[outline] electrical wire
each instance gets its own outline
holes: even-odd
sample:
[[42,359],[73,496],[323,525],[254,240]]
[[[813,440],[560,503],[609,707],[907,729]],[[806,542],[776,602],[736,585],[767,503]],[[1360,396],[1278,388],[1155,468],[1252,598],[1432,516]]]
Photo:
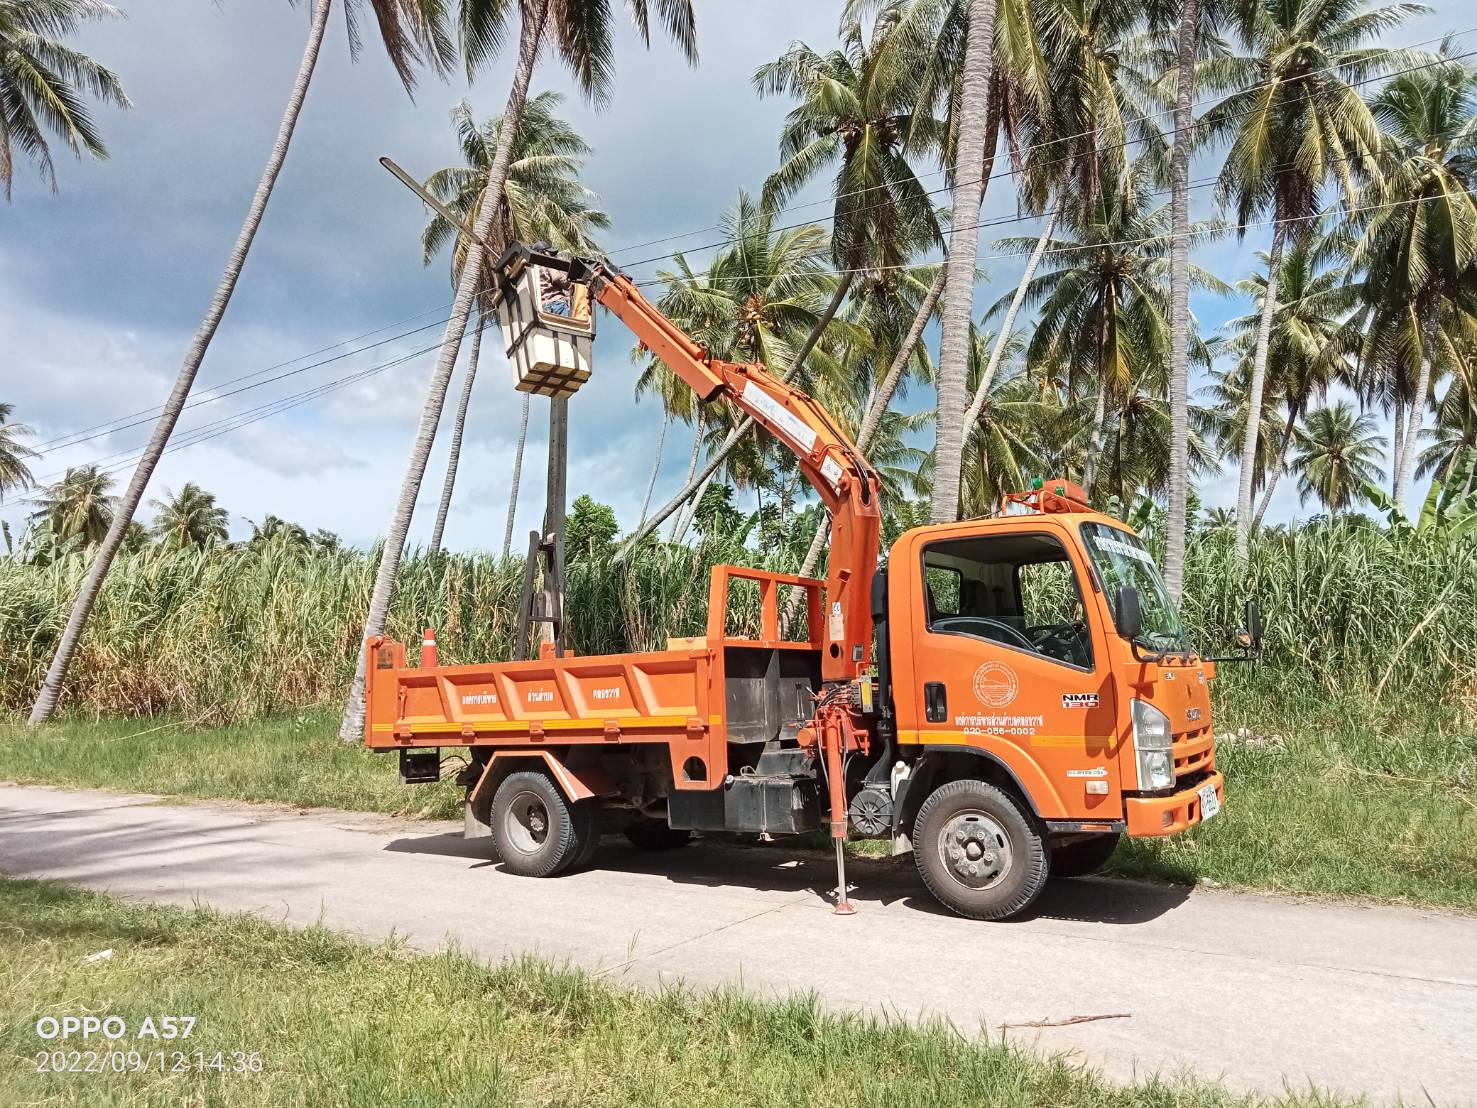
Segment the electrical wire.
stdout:
[[[1352,89],[1368,84],[1392,79],[1399,76],[1440,65],[1447,64],[1477,55],[1477,49],[1369,77],[1346,83]],[[737,241],[737,235],[725,239],[660,255],[656,255],[633,262],[623,264],[623,270],[674,258],[678,255],[719,248]],[[833,202],[838,199],[887,187],[887,185],[875,185],[848,193],[839,193],[800,205],[777,209],[775,214]],[[1100,133],[1105,129],[1101,126],[1075,135],[1046,140],[1023,148],[1019,153],[1026,153],[1034,149]],[[769,230],[772,235],[834,220],[834,213],[809,220],[785,225]],[[1293,80],[1303,80],[1355,64],[1368,65],[1368,59],[1362,59],[1358,62],[1352,62],[1311,72]],[[1150,140],[1153,136],[1128,139],[1108,146],[1104,150],[1124,149]],[[1406,50],[1412,50],[1427,43],[1454,36],[1445,35],[1406,46],[1393,47],[1381,52],[1386,54]],[[1001,178],[1018,176],[1024,170],[1011,168],[983,178],[985,183]],[[1072,154],[1045,162],[1046,167],[1078,160],[1078,155]],[[931,196],[952,191],[953,185],[946,185],[924,192],[923,196]],[[1273,82],[1261,82],[1237,91],[1236,96],[1265,87]],[[883,201],[857,210],[863,212],[890,205],[892,201]],[[1202,107],[1208,104],[1221,102],[1220,97],[1197,102],[1195,107]],[[914,176],[915,180],[924,177],[933,176],[945,171],[941,169]],[[652,244],[698,233],[701,231],[670,236],[665,240],[654,240]],[[1143,121],[1158,118],[1170,113],[1161,112],[1142,117]],[[1177,128],[1161,134],[1161,138],[1178,134]],[[1311,94],[1293,99],[1288,103],[1294,103],[1311,98]],[[1477,29],[1473,27],[1453,34],[1465,34]],[[1036,219],[1040,216],[1022,216],[1021,220]],[[721,225],[701,230],[721,229]]]
[[[323,385],[260,406],[191,431],[187,435],[220,425],[221,429],[203,437],[169,444],[164,452],[211,439],[295,406],[378,373],[444,344],[438,343],[372,369],[349,375]],[[35,451],[39,456],[151,422],[163,409],[162,404],[42,442]],[[449,320],[439,320],[319,361],[240,388],[200,397],[184,406],[189,409],[224,399],[355,355],[443,324]],[[265,375],[306,358],[329,352],[347,343],[370,337],[412,321],[432,312],[444,311],[453,301],[423,311],[408,317],[270,367],[222,381],[215,389]],[[1457,37],[1477,30],[1476,26],[1410,44],[1378,51],[1355,62],[1347,62],[1313,71],[1292,79],[1302,81],[1355,65],[1367,66],[1378,56],[1417,48],[1430,43]],[[1386,80],[1433,66],[1447,64],[1477,54],[1477,50],[1466,52],[1351,82],[1350,87]],[[1081,244],[1047,249],[1044,253],[1058,254],[1113,246],[1139,244],[1166,236],[1156,235],[1105,243]],[[887,187],[882,184],[777,209],[776,214],[832,203],[837,200]],[[882,266],[871,266],[829,270],[833,275],[894,270],[926,269],[939,263],[929,262]],[[1101,125],[1076,134],[1049,139],[1028,145],[1017,153],[1023,153],[1103,133],[1106,127]],[[674,258],[677,254],[718,248],[736,241],[736,236],[720,241],[652,257],[628,264],[634,267]],[[721,228],[716,225],[623,247],[612,253],[619,254]],[[973,226],[980,228],[1032,221],[1040,218],[1036,214],[981,220]],[[1297,221],[1273,219],[1236,225],[1225,230],[1242,230]],[[1394,207],[1418,201],[1412,200],[1344,209],[1344,214]],[[1004,260],[1029,256],[1030,252],[1021,251],[984,256],[979,261]],[[1145,122],[1174,116],[1173,108],[1141,116],[1133,122]],[[714,278],[706,271],[701,274],[711,280],[740,281],[774,274],[751,274],[726,278]],[[1149,141],[1153,135],[1126,140],[1113,146],[1123,148]],[[1012,168],[990,176],[984,180],[1018,176],[1023,170]],[[771,234],[814,224],[815,220],[773,228]],[[1237,96],[1272,84],[1266,80],[1237,91]],[[915,179],[938,175],[953,167],[946,167],[918,175]],[[1217,178],[1208,178],[1194,183],[1187,187],[1200,188],[1213,183]],[[635,282],[640,287],[662,283],[658,278]],[[927,196],[949,191],[953,186],[946,186],[923,193]],[[1219,97],[1196,102],[1195,107],[1201,107],[1208,103],[1219,102]],[[1070,155],[1045,164],[1050,165],[1076,159]],[[1178,127],[1161,133],[1161,138],[1178,134]],[[103,458],[103,462],[134,452],[128,451]],[[241,422],[239,417],[255,412],[262,412]],[[1160,190],[1150,195],[1163,195],[1169,190]],[[834,213],[820,220],[834,220]],[[880,207],[890,202],[884,201],[872,207]],[[111,472],[120,467],[115,466],[106,471]],[[816,257],[827,255],[817,252]],[[143,456],[141,451],[134,460]]]
[[[1133,245],[1159,240],[1172,241],[1177,233],[1171,230],[1162,234],[1049,248],[1043,251],[1043,256],[1102,249],[1107,247]],[[837,276],[849,274],[926,269],[941,265],[940,261],[830,269],[825,271],[826,275]],[[1218,226],[1216,232],[1225,233],[1309,222],[1303,217],[1287,217]],[[1330,214],[1347,216],[1363,212],[1388,210],[1432,199],[1423,196],[1397,201],[1338,209]],[[1035,251],[1017,251],[980,256],[976,261],[981,262],[1016,259],[1029,256]],[[725,278],[707,278],[711,281],[742,281],[780,275],[775,273],[754,273]],[[636,283],[643,287],[664,283],[659,278]],[[1458,194],[1477,197],[1477,190],[1458,190]],[[1192,230],[1192,236],[1205,233]],[[975,226],[987,226],[987,222]]]
[[[227,416],[186,429],[165,447],[164,453],[210,440],[380,374],[442,347],[442,341],[400,355],[382,363]],[[146,451],[137,447],[102,457],[89,464],[106,473],[111,473],[134,466]],[[66,470],[38,479],[38,483],[46,484],[65,476]]]
[[[381,340],[235,389],[197,398],[183,405],[182,411],[217,402],[354,356],[445,324],[445,319],[390,336]],[[65,441],[55,440],[59,444],[36,450],[34,454],[41,456],[157,421],[158,415],[156,411],[144,418],[99,430],[91,434],[76,433]],[[240,380],[266,371],[259,371],[234,380]]]

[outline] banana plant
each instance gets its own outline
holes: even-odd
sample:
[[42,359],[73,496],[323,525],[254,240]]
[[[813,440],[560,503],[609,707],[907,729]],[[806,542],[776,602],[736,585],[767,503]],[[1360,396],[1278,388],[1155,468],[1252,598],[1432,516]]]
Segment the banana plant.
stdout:
[[1384,514],[1391,530],[1427,533],[1439,532],[1450,537],[1461,537],[1477,533],[1477,486],[1474,482],[1474,471],[1477,467],[1477,448],[1467,447],[1454,462],[1446,478],[1433,480],[1416,522],[1412,523],[1399,504],[1373,482],[1364,482],[1364,493],[1377,510]]

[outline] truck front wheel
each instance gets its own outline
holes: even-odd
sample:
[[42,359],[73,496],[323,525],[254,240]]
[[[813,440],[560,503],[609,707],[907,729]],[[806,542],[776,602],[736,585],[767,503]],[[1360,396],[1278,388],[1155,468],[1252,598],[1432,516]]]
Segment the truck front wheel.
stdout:
[[980,780],[959,780],[942,785],[925,800],[915,821],[915,859],[925,884],[937,900],[956,914],[974,919],[997,920],[1010,918],[1028,908],[1042,891],[1048,875],[1048,856],[1044,839],[1034,819],[1014,795]]
[[593,840],[598,842],[598,814],[587,803],[571,805],[550,778],[540,772],[520,771],[508,775],[494,794],[490,815],[495,848],[508,871],[521,876],[547,877],[588,859]]

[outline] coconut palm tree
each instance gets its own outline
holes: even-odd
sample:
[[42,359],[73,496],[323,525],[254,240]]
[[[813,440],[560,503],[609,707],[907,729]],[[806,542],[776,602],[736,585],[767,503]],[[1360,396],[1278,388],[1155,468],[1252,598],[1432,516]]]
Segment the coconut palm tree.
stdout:
[[116,520],[116,497],[111,494],[113,479],[95,466],[69,467],[61,481],[46,488],[36,499],[37,509],[31,517],[35,522],[46,527],[55,541],[64,542],[80,537],[84,546],[102,542]]
[[186,483],[175,495],[166,490],[164,498],[151,500],[151,505],[157,510],[151,532],[162,542],[179,546],[207,546],[214,542],[224,542],[229,537],[228,512],[217,505],[215,494],[207,492],[194,483]]
[[[69,664],[104,579],[184,407],[203,359],[229,304],[289,148],[326,31],[332,0],[313,0],[307,42],[271,152],[219,282],[175,379],[174,384],[114,514],[112,527],[101,543],[75,600],[71,614],[29,717],[32,725],[45,721],[54,709]],[[444,0],[344,0],[351,52],[358,52],[357,20],[367,8],[374,19],[387,53],[407,91],[413,86],[416,64],[424,62],[443,69],[450,59],[450,44],[442,25]]]
[[1326,182],[1336,180],[1348,208],[1355,207],[1355,176],[1373,172],[1380,140],[1374,115],[1351,83],[1408,62],[1410,53],[1364,46],[1425,8],[1405,3],[1370,9],[1362,0],[1254,0],[1254,9],[1239,23],[1244,53],[1212,59],[1200,67],[1208,85],[1231,93],[1204,116],[1209,135],[1231,139],[1219,186],[1221,197],[1233,204],[1242,235],[1258,217],[1272,220],[1267,282],[1252,364],[1248,410],[1252,424],[1245,439],[1238,484],[1236,555],[1245,560],[1252,523],[1252,491],[1259,417],[1284,252],[1289,243],[1310,233]]
[[[524,106],[498,211],[488,243],[492,254],[500,254],[512,241],[546,241],[559,251],[593,257],[602,253],[590,232],[609,228],[609,217],[595,206],[599,199],[577,179],[591,148],[557,112],[564,98],[552,91],[534,97]],[[479,127],[468,102],[462,99],[450,114],[462,150],[463,164],[438,170],[424,185],[468,226],[474,224],[500,137],[501,119],[488,120]],[[487,305],[479,298],[478,320],[452,433],[446,474],[429,545],[430,552],[439,551],[456,478],[467,413],[476,376]],[[452,281],[455,286],[471,242],[442,215],[433,214],[422,236],[423,258],[427,265],[449,242],[452,246]],[[519,488],[529,409],[529,395],[525,393],[509,500],[503,555],[508,556]],[[486,291],[493,283],[486,256],[481,288]]]
[[1363,497],[1363,485],[1378,478],[1379,463],[1384,457],[1384,438],[1375,433],[1375,418],[1372,413],[1357,414],[1347,401],[1338,401],[1333,405],[1310,412],[1304,424],[1298,450],[1292,464],[1297,473],[1300,498],[1305,502],[1311,495],[1332,512],[1344,511]]
[[1420,455],[1417,476],[1421,478],[1435,474],[1448,483],[1465,452],[1477,447],[1477,318],[1462,312],[1459,320],[1446,323],[1442,329],[1444,335],[1454,338],[1453,347],[1458,356],[1451,366],[1451,377],[1444,395],[1437,407],[1435,426],[1421,435],[1431,444]]
[[[939,242],[938,220],[910,159],[937,149],[943,137],[941,124],[931,116],[917,94],[914,58],[893,48],[896,26],[916,0],[859,0],[844,10],[840,27],[842,48],[823,55],[802,43],[795,43],[782,57],[756,71],[753,80],[761,95],[787,94],[801,101],[788,117],[781,138],[782,165],[767,180],[761,200],[766,207],[777,208],[805,184],[835,164],[831,250],[840,277],[829,303],[780,375],[788,380],[802,369],[859,276],[893,284],[906,277],[898,265],[915,250]],[[700,485],[739,445],[752,423],[747,417],[731,428],[710,454],[702,475],[691,465],[687,482],[675,497],[637,528],[626,544],[629,549],[672,512],[701,496]],[[916,344],[942,286],[940,282],[908,347]],[[890,387],[876,396],[878,420],[891,395]],[[863,15],[878,7],[870,35],[863,33]]]
[[313,539],[303,526],[268,513],[263,518],[260,523],[251,522],[252,534],[248,544],[256,548],[271,544],[307,549],[312,545]]
[[[752,80],[761,96],[783,94],[800,101],[787,117],[780,139],[781,164],[765,183],[762,200],[770,209],[783,205],[800,189],[834,165],[831,257],[841,275],[823,322],[833,317],[863,266],[891,272],[917,249],[936,245],[942,240],[929,192],[917,178],[914,159],[939,153],[945,141],[944,126],[919,99],[918,71],[904,52],[888,47],[909,6],[901,0],[881,4],[868,34],[859,11],[844,12],[839,29],[841,47],[822,55],[803,43],[795,43],[777,60],[759,67]],[[820,335],[816,331],[801,348],[806,353]]]
[[[901,59],[901,67],[917,73],[915,119],[942,118],[947,124],[942,151],[945,166],[956,166],[970,10],[966,0],[849,0],[848,14],[877,7],[880,19],[890,8],[902,11],[882,48]],[[1032,6],[1019,0],[996,3],[982,145],[983,160],[979,175],[981,201],[992,177],[999,147],[1006,146],[1014,163],[1021,160],[1020,136],[1023,132],[1034,142],[1050,98],[1048,67],[1040,45]],[[947,278],[947,268],[941,266],[918,306],[907,344],[898,351],[875,393],[858,435],[864,439],[875,433],[899,383],[911,349],[934,312]],[[966,429],[977,415],[1003,351],[998,345],[986,372],[975,379],[974,398],[962,421]],[[1022,202],[1037,209],[1046,202],[1037,189],[1022,188]],[[1035,264],[1029,264],[1021,286],[1028,282]],[[1024,179],[1035,182],[1040,175],[1031,171]]]
[[33,477],[26,463],[27,459],[37,457],[36,452],[22,443],[20,439],[33,433],[27,425],[14,422],[10,419],[14,406],[9,403],[0,403],[0,504],[7,491],[27,489],[33,482]]
[[[1165,139],[1152,114],[1140,101],[1150,80],[1131,65],[1133,36],[1141,18],[1140,6],[1123,0],[1040,0],[1033,8],[1041,54],[1047,59],[1042,82],[1051,92],[1025,112],[1017,124],[1027,142],[1018,179],[1024,206],[1047,214],[1015,292],[1001,320],[995,350],[978,380],[965,416],[966,435],[993,380],[1030,285],[1059,222],[1069,204],[1088,205],[1097,194],[1103,176],[1126,182],[1130,140],[1139,147],[1139,160],[1146,166],[1163,160]],[[1005,67],[996,64],[996,82]]]
[[0,147],[0,181],[8,202],[11,198],[16,147],[34,161],[42,178],[55,192],[57,184],[47,131],[56,133],[79,159],[84,152],[101,161],[109,156],[84,97],[89,95],[101,102],[123,108],[131,106],[117,75],[91,58],[67,46],[61,39],[76,33],[84,22],[124,17],[121,11],[99,0],[0,0]]
[[1461,361],[1460,340],[1445,332],[1444,322],[1458,323],[1464,313],[1452,310],[1455,302],[1477,296],[1477,202],[1471,192],[1477,185],[1477,74],[1463,62],[1449,57],[1445,46],[1438,64],[1394,77],[1374,96],[1370,107],[1384,140],[1381,175],[1366,192],[1354,260],[1365,273],[1363,288],[1368,305],[1364,360],[1392,366],[1397,407],[1408,411],[1407,418],[1398,418],[1393,493],[1397,504],[1403,500],[1416,460],[1417,445],[1429,403],[1434,365]]
[[984,193],[984,140],[993,58],[995,0],[968,0],[967,20],[956,125],[958,137],[953,150],[952,169],[953,203],[945,271],[938,379],[938,414],[935,451],[935,473],[931,495],[930,518],[936,523],[957,519],[964,440],[963,420],[967,403],[966,387],[974,290],[974,272],[977,264],[979,214]]
[[[664,289],[657,306],[715,357],[725,360],[773,365],[795,363],[795,354],[833,300],[837,278],[825,267],[829,239],[822,227],[808,225],[775,232],[775,212],[741,192],[736,205],[724,214],[720,224],[726,243],[704,271],[696,271],[682,252],[673,257],[674,269],[657,272]],[[679,385],[674,395],[683,398],[672,413],[681,417],[695,412],[695,432],[689,484],[697,470],[705,437],[715,429],[722,438],[709,452],[710,473],[733,449],[733,432],[752,423],[724,405],[691,406],[690,391]],[[679,541],[691,517],[678,515],[671,538]],[[664,511],[645,521],[647,532],[669,514]],[[702,497],[699,490],[692,497],[694,503]]]
[[1150,28],[1174,31],[1173,66],[1166,66],[1166,80],[1174,81],[1173,136],[1169,170],[1171,201],[1170,302],[1171,312],[1171,352],[1169,378],[1170,448],[1164,572],[1166,586],[1176,604],[1182,596],[1186,537],[1189,526],[1189,352],[1192,321],[1189,308],[1190,162],[1197,136],[1194,108],[1197,63],[1208,40],[1215,39],[1223,5],[1215,0],[1181,0],[1169,3],[1153,0],[1147,5]]
[[[1060,365],[1065,371],[1068,395],[1075,404],[1085,383],[1093,400],[1081,452],[1080,481],[1091,495],[1103,450],[1110,406],[1120,411],[1133,393],[1133,384],[1155,367],[1167,367],[1170,356],[1167,289],[1170,232],[1168,207],[1151,208],[1142,184],[1149,167],[1140,163],[1120,180],[1103,174],[1096,199],[1084,208],[1070,208],[1063,219],[1064,233],[1053,239],[1043,261],[1044,272],[1028,286],[1027,302],[1040,304],[1038,324],[1027,353],[1030,363]],[[1230,288],[1201,268],[1191,267],[1192,285],[1225,296]],[[1192,232],[1205,238],[1218,230],[1214,222],[1193,225]],[[1027,249],[1034,240],[1003,240],[1003,249]]]
[[[1279,280],[1279,301],[1268,340],[1268,364],[1263,397],[1282,409],[1283,425],[1267,470],[1260,503],[1251,522],[1254,530],[1270,502],[1285,467],[1299,419],[1338,382],[1357,389],[1360,376],[1356,360],[1359,336],[1348,320],[1358,301],[1359,288],[1349,281],[1347,236],[1340,226],[1327,234],[1312,233],[1295,241],[1284,253]],[[1254,352],[1262,314],[1258,311],[1230,322],[1232,348],[1245,353]],[[1238,286],[1258,309],[1266,293],[1268,281],[1265,271],[1240,282]],[[1270,262],[1267,253],[1258,253],[1264,267]],[[1253,480],[1254,490],[1263,483]]]
[[[488,170],[484,198],[501,198],[512,159],[513,144],[539,53],[546,42],[571,71],[581,92],[598,106],[607,103],[614,77],[612,15],[609,4],[578,0],[461,0],[459,15],[460,40],[469,76],[497,51],[516,18],[518,49],[512,85],[503,115],[504,127]],[[391,515],[364,624],[361,644],[384,630],[390,597],[452,373],[480,285],[485,250],[499,205],[484,199],[478,210],[437,361],[430,380],[417,431],[398,496]],[[691,63],[695,62],[697,47],[693,0],[631,0],[627,7],[639,33],[649,43],[651,10]],[[354,677],[347,692],[340,734],[345,741],[359,741],[363,723],[364,656],[361,648]]]

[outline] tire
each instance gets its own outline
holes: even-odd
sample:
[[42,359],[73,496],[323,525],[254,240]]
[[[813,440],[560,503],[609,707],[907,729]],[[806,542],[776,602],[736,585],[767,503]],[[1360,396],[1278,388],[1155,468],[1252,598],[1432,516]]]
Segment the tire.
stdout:
[[1113,853],[1121,837],[1120,833],[1114,832],[1095,836],[1052,849],[1050,853],[1050,876],[1056,878],[1072,878],[1092,875],[1101,870]]
[[553,781],[543,773],[528,771],[510,773],[497,788],[492,801],[490,819],[495,847],[507,870],[520,876],[541,877],[553,876],[571,865],[588,843],[589,813],[569,804]]
[[[1049,869],[1046,843],[1036,819],[1012,793],[980,780],[958,780],[942,785],[926,798],[914,823],[914,856],[922,879],[934,897],[947,908],[962,917],[984,920],[1004,920],[1023,912],[1036,900],[1046,883]],[[972,876],[964,870],[972,865],[980,871]]]
[[603,809],[598,799],[588,799],[573,805],[577,837],[582,845],[577,855],[561,872],[570,872],[585,868],[591,863],[600,845],[604,831],[605,822]]
[[632,844],[641,849],[649,851],[663,851],[675,849],[685,846],[690,840],[692,831],[685,829],[674,829],[664,821],[638,817],[630,822],[625,829],[625,836]]

